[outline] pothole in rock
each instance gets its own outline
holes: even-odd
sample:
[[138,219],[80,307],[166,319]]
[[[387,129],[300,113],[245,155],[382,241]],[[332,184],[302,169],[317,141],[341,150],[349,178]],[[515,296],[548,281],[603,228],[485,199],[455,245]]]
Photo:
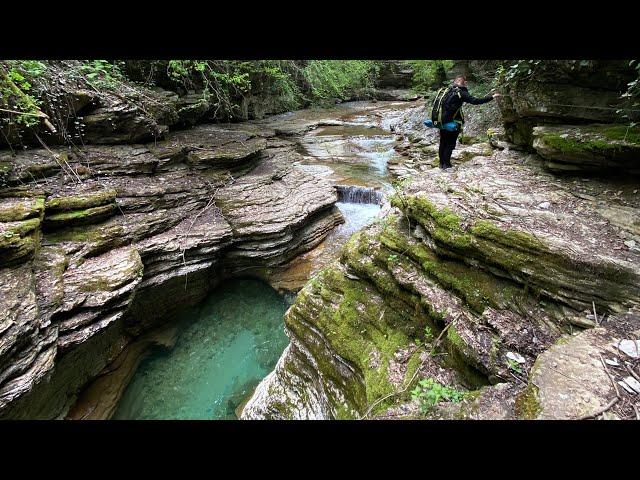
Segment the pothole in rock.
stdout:
[[174,347],[169,350],[158,347],[143,361],[119,402],[113,419],[236,419],[235,410],[251,393],[258,384],[274,367],[288,343],[288,339],[284,332],[283,317],[288,305],[287,301],[268,285],[260,281],[246,278],[227,281],[214,291],[203,303],[186,311],[180,322],[180,333]]

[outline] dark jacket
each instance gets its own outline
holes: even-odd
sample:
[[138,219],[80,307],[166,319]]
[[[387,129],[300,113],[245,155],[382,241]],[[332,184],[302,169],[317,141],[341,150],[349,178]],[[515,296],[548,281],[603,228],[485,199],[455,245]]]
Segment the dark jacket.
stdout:
[[447,123],[453,121],[464,123],[464,115],[462,112],[462,108],[463,103],[469,103],[475,105],[487,103],[493,99],[492,94],[483,98],[477,98],[470,95],[466,87],[456,86],[445,101],[443,105],[443,123]]

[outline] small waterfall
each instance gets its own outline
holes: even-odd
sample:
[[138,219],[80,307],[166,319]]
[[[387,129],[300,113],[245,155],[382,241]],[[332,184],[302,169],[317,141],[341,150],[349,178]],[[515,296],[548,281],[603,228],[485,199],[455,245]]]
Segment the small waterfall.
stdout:
[[381,205],[384,200],[384,194],[381,192],[372,188],[367,187],[338,185],[336,188],[338,195],[338,201],[346,203],[367,204],[372,204]]

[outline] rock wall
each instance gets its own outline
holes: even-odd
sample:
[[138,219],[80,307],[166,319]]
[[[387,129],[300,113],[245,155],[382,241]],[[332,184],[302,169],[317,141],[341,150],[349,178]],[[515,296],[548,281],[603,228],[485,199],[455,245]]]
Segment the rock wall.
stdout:
[[319,244],[332,228],[344,220],[334,205],[338,196],[331,183],[308,174],[292,165],[300,158],[292,142],[277,137],[273,128],[249,124],[224,126],[206,125],[168,135],[163,142],[127,145],[91,145],[73,149],[58,147],[3,154],[4,178],[0,196],[0,418],[57,418],[64,415],[77,391],[111,362],[133,338],[166,320],[186,306],[200,301],[220,279],[233,275],[258,274],[286,262]]
[[637,78],[637,73],[626,60],[585,61],[542,61],[541,68],[532,66],[533,72],[524,79],[507,83],[504,87],[504,96],[498,101],[504,122],[504,131],[493,131],[496,146],[501,139],[511,143],[514,147],[536,152],[544,159],[546,167],[555,171],[623,172],[638,173],[637,152],[640,147],[640,130],[631,123],[640,121],[640,114],[632,99],[623,96],[629,82]]

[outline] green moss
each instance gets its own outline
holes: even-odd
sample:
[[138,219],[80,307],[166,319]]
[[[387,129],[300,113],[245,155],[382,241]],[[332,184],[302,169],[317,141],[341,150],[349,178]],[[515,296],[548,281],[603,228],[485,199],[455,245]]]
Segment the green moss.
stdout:
[[478,220],[470,230],[473,235],[494,241],[511,248],[515,247],[530,252],[547,252],[548,250],[542,242],[534,236],[526,232],[511,230],[503,230],[496,225],[486,220]]
[[51,198],[47,200],[46,205],[47,210],[55,211],[84,210],[114,202],[116,197],[116,189],[107,189],[94,192],[88,192],[81,195],[77,195]]
[[525,390],[518,395],[515,400],[515,413],[517,418],[529,420],[536,419],[542,410],[538,400],[538,389],[534,384],[530,382],[525,389]]
[[461,227],[461,218],[447,208],[438,209],[431,201],[423,197],[407,195],[403,197],[395,196],[391,199],[392,205],[405,211],[408,215],[419,223],[427,230],[434,240],[458,249],[463,250],[470,246],[471,238]]
[[13,202],[0,203],[0,222],[8,222],[19,221],[33,217],[41,217],[44,207],[44,198],[40,197],[34,197],[36,198],[23,199]]
[[40,218],[34,218],[18,222],[0,223],[0,265],[8,265],[26,256],[32,255],[36,250],[39,244],[40,238]]
[[337,405],[335,412],[335,420],[348,420],[352,419],[357,418],[357,413],[346,404],[341,403]]
[[[362,414],[367,407],[380,398],[395,391],[397,387],[389,381],[389,364],[398,350],[408,346],[417,333],[415,321],[410,318],[408,307],[397,304],[395,309],[382,300],[381,293],[368,282],[348,279],[334,266],[321,271],[315,283],[308,284],[300,293],[294,305],[285,318],[288,328],[299,338],[305,338],[305,345],[310,348],[323,376],[342,386],[346,394],[348,403]],[[340,371],[336,371],[335,362],[336,355],[353,365],[362,375],[361,389],[351,381],[347,382]],[[310,340],[316,335],[304,324],[312,320],[315,328],[320,331],[330,346],[330,350],[321,342]],[[396,400],[392,398],[376,407],[376,411],[386,408]],[[351,249],[357,249],[357,242],[351,241]],[[318,311],[317,304],[326,305]]]
[[478,413],[479,409],[479,404],[477,400],[479,399],[482,393],[482,389],[465,392],[464,399],[461,403],[458,411],[455,415],[455,419],[463,420],[468,419]]
[[467,350],[468,348],[459,335],[454,325],[452,325],[447,331],[446,337],[449,342],[452,345],[461,352]]
[[605,138],[616,141],[626,141],[624,142],[640,145],[640,127],[631,127],[627,125],[614,125],[612,126],[603,128],[600,131]]
[[52,227],[71,225],[78,225],[91,223],[110,215],[115,211],[116,205],[115,203],[81,210],[77,210],[49,215],[45,216],[44,220],[45,226]]
[[[384,225],[379,236],[380,242],[386,247],[402,255],[406,256],[419,265],[427,275],[437,281],[440,286],[455,293],[460,297],[475,311],[482,313],[487,306],[499,309],[524,301],[525,296],[522,289],[514,284],[500,279],[480,269],[471,267],[459,261],[444,259],[440,257],[423,243],[414,242],[410,243],[410,237],[404,232],[400,232],[401,218],[397,216]],[[437,322],[442,316],[433,311],[431,317]],[[398,257],[393,263],[401,264],[405,261],[402,257]]]
[[595,126],[580,127],[585,133],[584,138],[577,138],[570,136],[561,136],[557,134],[544,134],[541,139],[549,146],[557,150],[566,155],[572,155],[585,153],[609,155],[624,147],[624,144],[635,145],[640,145],[640,129],[636,127],[632,128],[626,125],[615,125],[611,126],[599,125]]
[[[65,242],[71,242],[88,243],[99,242],[104,239],[104,234],[102,228],[88,226],[86,227],[72,227],[46,234],[45,239],[47,244],[53,244]],[[123,230],[121,226],[118,226],[119,230]]]
[[415,383],[419,380],[418,376],[411,382],[414,375],[422,363],[421,354],[423,351],[422,347],[415,350],[415,351],[407,362],[406,371],[403,382],[403,387],[406,388],[406,392],[402,396],[397,399],[400,400],[409,400],[411,397],[411,389]]
[[612,150],[620,146],[615,145],[602,140],[589,140],[581,141],[568,137],[564,138],[559,135],[546,135],[543,137],[545,143],[565,155],[579,154],[583,152],[587,152],[591,153]]
[[572,336],[570,335],[562,335],[555,341],[554,345],[562,345],[568,343],[572,338]]
[[0,233],[0,237],[10,238],[14,236],[23,237],[28,234],[35,230],[39,227],[40,223],[40,218],[33,218],[18,222],[4,223],[2,230]]

